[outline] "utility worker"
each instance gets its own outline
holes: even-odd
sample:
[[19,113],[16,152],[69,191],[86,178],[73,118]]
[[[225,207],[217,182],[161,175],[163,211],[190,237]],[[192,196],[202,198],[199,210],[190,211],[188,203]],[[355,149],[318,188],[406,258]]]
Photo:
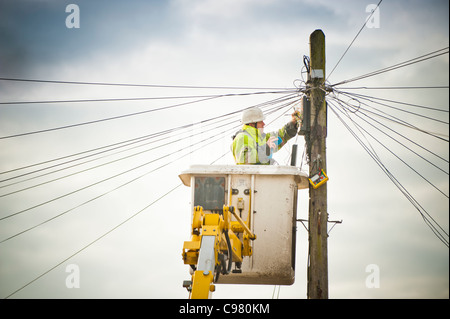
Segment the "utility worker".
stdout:
[[295,111],[292,115],[292,120],[276,132],[264,134],[264,129],[265,125],[264,121],[265,117],[262,111],[257,107],[245,110],[242,115],[242,129],[233,136],[232,151],[236,164],[258,164],[269,165],[275,162],[272,158],[273,153],[276,152],[284,146],[288,140],[295,136],[298,130],[298,123],[301,118],[300,111]]

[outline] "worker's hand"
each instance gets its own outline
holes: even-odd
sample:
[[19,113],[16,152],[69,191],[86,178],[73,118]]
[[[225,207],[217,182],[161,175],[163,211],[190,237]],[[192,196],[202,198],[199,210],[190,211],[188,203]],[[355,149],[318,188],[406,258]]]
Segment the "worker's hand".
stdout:
[[269,147],[269,148],[274,149],[276,149],[278,144],[277,145],[278,139],[278,137],[273,136],[271,137],[270,137],[266,143]]
[[292,121],[293,123],[297,123],[301,124],[303,117],[302,112],[299,110],[295,110],[292,114]]

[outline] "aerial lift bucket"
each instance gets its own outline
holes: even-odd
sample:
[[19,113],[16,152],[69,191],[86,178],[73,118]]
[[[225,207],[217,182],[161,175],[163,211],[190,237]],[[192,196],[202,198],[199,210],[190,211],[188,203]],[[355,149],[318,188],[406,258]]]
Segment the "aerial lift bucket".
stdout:
[[[294,283],[295,275],[296,224],[297,214],[298,189],[309,189],[308,175],[294,166],[238,165],[195,165],[180,174],[181,181],[192,189],[191,208],[193,220],[197,220],[194,215],[202,208],[202,216],[209,214],[216,214],[222,216],[225,207],[230,223],[229,227],[243,243],[241,248],[234,244],[233,249],[240,248],[241,260],[234,259],[233,267],[230,273],[216,277],[215,283],[222,284],[249,284],[290,285]],[[185,242],[186,251],[197,243],[192,242]],[[233,214],[228,214],[228,207]]]

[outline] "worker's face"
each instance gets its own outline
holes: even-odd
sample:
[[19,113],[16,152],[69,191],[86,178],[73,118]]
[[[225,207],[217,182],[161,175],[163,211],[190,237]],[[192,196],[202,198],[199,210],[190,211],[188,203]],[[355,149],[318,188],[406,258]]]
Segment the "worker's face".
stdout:
[[264,130],[265,125],[264,121],[259,121],[261,122],[257,122],[257,128],[261,134],[265,131]]

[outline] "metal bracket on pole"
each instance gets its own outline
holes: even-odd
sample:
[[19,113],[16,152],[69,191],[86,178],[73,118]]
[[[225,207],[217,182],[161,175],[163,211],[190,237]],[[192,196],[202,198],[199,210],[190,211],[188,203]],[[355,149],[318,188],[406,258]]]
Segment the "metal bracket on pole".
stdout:
[[[331,231],[335,226],[337,224],[342,224],[343,220],[337,221],[332,221],[328,220],[327,222],[329,223],[333,223],[334,224],[327,233],[329,235]],[[305,222],[309,222],[309,220],[305,219],[296,219],[297,222],[301,222],[304,227],[308,233],[309,231],[308,229],[304,223]]]

